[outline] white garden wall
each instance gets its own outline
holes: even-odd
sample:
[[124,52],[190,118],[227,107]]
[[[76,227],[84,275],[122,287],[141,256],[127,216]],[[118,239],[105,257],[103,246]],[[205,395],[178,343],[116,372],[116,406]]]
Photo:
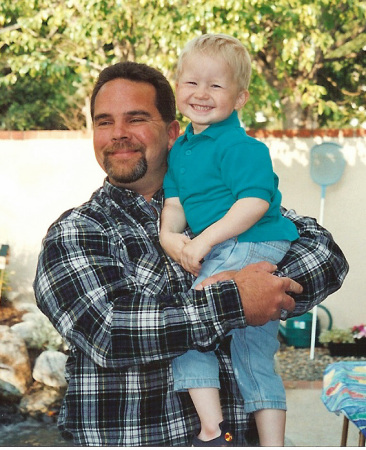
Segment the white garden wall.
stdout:
[[[32,296],[32,285],[41,241],[51,223],[64,211],[89,199],[93,191],[103,183],[104,174],[95,161],[91,136],[81,132],[0,132],[0,244],[9,244],[11,249],[10,264],[8,268],[13,291]],[[337,184],[327,188],[325,204],[324,226],[329,229],[344,252],[350,264],[350,271],[342,289],[323,303],[330,310],[334,320],[334,326],[344,327],[366,322],[366,285],[365,266],[366,243],[365,232],[366,210],[364,205],[366,194],[366,137],[359,133],[333,133],[332,137],[313,133],[303,138],[304,133],[267,132],[265,136],[259,133],[257,137],[265,142],[271,151],[275,169],[280,179],[280,187],[283,197],[283,205],[288,208],[294,208],[298,213],[318,218],[320,207],[320,187],[312,181],[309,171],[309,154],[311,147],[324,141],[336,142],[342,145],[347,164],[342,178]]]

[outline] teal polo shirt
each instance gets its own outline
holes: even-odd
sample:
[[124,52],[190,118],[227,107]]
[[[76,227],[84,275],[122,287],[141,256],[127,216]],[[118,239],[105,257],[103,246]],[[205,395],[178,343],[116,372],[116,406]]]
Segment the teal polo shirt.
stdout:
[[273,171],[269,150],[262,142],[248,136],[239,121],[237,113],[235,110],[226,120],[211,125],[199,134],[195,135],[191,123],[187,128],[184,134],[178,138],[168,155],[168,170],[163,183],[165,198],[178,197],[184,209],[187,221],[194,234],[198,234],[225,215],[230,208],[237,200],[248,197],[255,197],[267,201],[270,205],[266,214],[254,225],[238,237],[238,241],[256,242],[274,240],[296,240],[298,235],[295,225],[280,214],[281,194],[278,188],[278,177]]

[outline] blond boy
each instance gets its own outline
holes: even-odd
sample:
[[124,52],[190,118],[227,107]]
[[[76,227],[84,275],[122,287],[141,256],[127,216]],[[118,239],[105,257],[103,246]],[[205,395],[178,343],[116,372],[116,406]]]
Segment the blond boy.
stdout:
[[[262,143],[247,136],[239,121],[237,111],[243,108],[249,97],[248,90],[251,72],[251,62],[247,51],[237,39],[224,35],[202,35],[187,44],[180,55],[177,72],[176,95],[178,109],[192,121],[184,134],[177,140],[169,155],[169,168],[164,181],[165,203],[162,215],[160,242],[166,252],[186,269],[198,277],[193,287],[197,287],[202,280],[223,270],[237,270],[250,263],[266,260],[276,264],[281,260],[298,234],[293,224],[280,213],[281,194],[278,190],[278,178],[273,170],[268,148]],[[231,331],[231,355],[234,372],[244,403],[245,412],[254,412],[261,445],[283,446],[284,442],[286,400],[282,381],[274,370],[274,355],[278,349],[278,320],[259,327],[248,327]],[[224,420],[220,405],[218,364],[214,351],[204,353],[192,350],[172,361],[176,390],[188,390],[201,422],[201,430],[193,439],[193,446],[229,446],[232,438],[228,425]],[[188,223],[195,236],[192,240],[183,231]]]

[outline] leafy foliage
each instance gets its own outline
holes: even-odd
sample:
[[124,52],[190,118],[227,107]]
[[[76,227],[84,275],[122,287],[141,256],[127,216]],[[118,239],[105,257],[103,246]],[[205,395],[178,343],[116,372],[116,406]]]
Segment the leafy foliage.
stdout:
[[[105,0],[1,0],[0,9],[0,128],[24,129],[47,128],[81,128],[85,126],[86,99],[100,70],[107,65],[123,60],[134,60],[158,67],[174,84],[174,71],[177,55],[186,42],[201,33],[218,32],[234,35],[246,45],[253,58],[253,76],[250,90],[251,100],[244,109],[242,119],[249,127],[296,128],[318,126],[349,126],[350,120],[355,124],[366,120],[365,108],[366,72],[365,66],[366,32],[366,8],[363,0],[280,0],[270,3],[263,0]],[[263,122],[258,122],[259,115],[264,117]]]
[[323,331],[320,335],[319,338],[319,342],[324,343],[322,344],[337,343],[354,343],[354,337],[352,333],[351,329],[345,329],[333,328],[335,329]]

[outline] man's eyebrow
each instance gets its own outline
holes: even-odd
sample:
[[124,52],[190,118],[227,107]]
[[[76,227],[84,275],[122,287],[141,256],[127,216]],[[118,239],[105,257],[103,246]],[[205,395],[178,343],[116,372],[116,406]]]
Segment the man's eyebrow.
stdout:
[[110,114],[104,113],[100,113],[102,114],[99,114],[94,117],[94,121],[99,121],[97,120],[105,119],[110,117]]
[[144,110],[133,110],[129,111],[127,111],[127,112],[123,114],[126,116],[140,116],[151,117],[151,115],[148,111]]
[[[144,110],[132,110],[124,113],[123,115],[128,117],[141,116],[148,118],[152,117],[150,113],[148,111]],[[97,121],[109,118],[111,117],[111,114],[105,113],[100,113],[94,117],[94,120]]]

